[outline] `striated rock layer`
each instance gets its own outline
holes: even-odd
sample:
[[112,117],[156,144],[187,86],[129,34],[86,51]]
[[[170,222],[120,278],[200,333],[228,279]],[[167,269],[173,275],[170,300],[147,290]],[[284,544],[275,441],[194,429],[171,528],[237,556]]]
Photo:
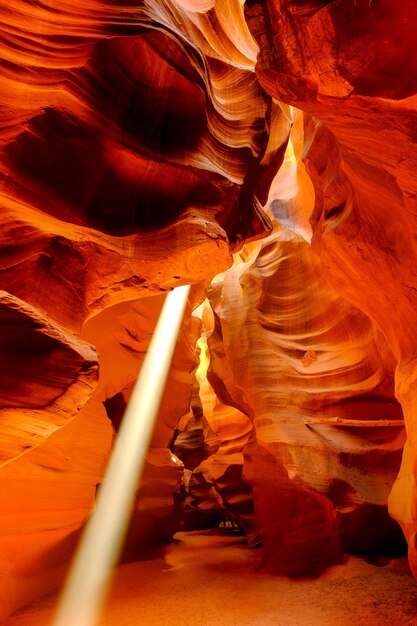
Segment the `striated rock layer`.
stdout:
[[91,345],[69,334],[29,305],[5,292],[0,292],[0,352],[1,356],[0,439],[1,460],[0,469],[0,558],[1,562],[0,617],[4,616],[48,591],[62,581],[68,562],[79,536],[79,530],[92,510],[97,485],[100,481],[112,440],[112,431],[102,404],[96,400],[93,392],[98,380],[98,354]]
[[98,355],[94,348],[85,342],[70,335],[58,326],[53,324],[34,308],[4,291],[0,291],[0,365],[1,371],[0,408],[1,421],[0,444],[0,462],[2,466],[41,444],[54,432],[74,418],[90,397],[98,379]]
[[[250,0],[244,10],[241,0],[103,0],[47,2],[12,0],[0,9],[2,29],[0,42],[0,502],[1,618],[60,582],[81,528],[91,511],[113,441],[147,349],[167,290],[186,283],[194,284],[137,495],[124,558],[135,558],[142,548],[170,539],[180,523],[174,502],[184,496],[183,508],[193,524],[227,515],[244,528],[253,544],[259,531],[270,567],[286,574],[314,574],[339,558],[343,550],[370,551],[397,545],[398,530],[387,515],[387,498],[392,516],[399,521],[408,540],[411,566],[417,575],[416,432],[414,424],[417,348],[414,332],[417,285],[415,274],[416,152],[415,12],[409,0],[306,2]],[[196,343],[202,332],[208,338],[209,372],[198,371],[199,398],[196,394]],[[215,322],[191,315],[208,291]],[[268,200],[277,222],[262,208]]]
[[[83,340],[75,340],[43,319],[36,311],[9,297],[3,297],[2,347],[15,357],[21,356],[23,363],[16,363],[18,374],[30,370],[35,382],[25,377],[28,388],[26,396],[17,396],[16,407],[2,409],[2,449],[7,450],[0,472],[0,500],[2,511],[0,522],[0,557],[3,563],[0,602],[0,613],[2,617],[58,585],[62,580],[79,537],[79,532],[93,509],[96,488],[100,484],[113,439],[145,355],[165,296],[160,296],[114,305],[90,320],[83,328]],[[200,332],[200,321],[188,314],[184,320],[167,383],[167,392],[161,406],[137,495],[125,547],[124,558],[133,559],[141,549],[170,540],[178,525],[173,498],[183,475],[182,463],[168,449],[175,425],[189,407],[195,366],[195,343]],[[100,353],[100,376],[97,381],[97,353],[84,339],[95,343]],[[34,358],[27,350],[32,347],[43,373],[30,367]],[[10,324],[20,324],[16,335],[10,332]],[[48,365],[54,368],[48,377]],[[45,384],[34,385],[38,379]],[[22,343],[16,346],[19,337]]]
[[[223,404],[216,395],[207,378],[207,370],[210,362],[206,335],[212,332],[212,328],[205,332],[198,342],[200,353],[200,363],[195,375],[198,384],[200,415],[196,416],[197,411],[193,410],[195,416],[183,425],[184,430],[176,440],[173,448],[184,462],[186,469],[183,488],[178,498],[181,508],[184,526],[192,528],[216,526],[225,527],[227,522],[232,522],[245,532],[249,545],[254,545],[259,541],[253,507],[252,487],[243,477],[243,451],[253,434],[252,422],[246,414],[231,406]],[[198,423],[200,427],[200,444],[202,451],[202,459],[199,464],[190,463],[189,449],[198,451],[198,445],[194,434]]]
[[259,243],[247,245],[233,268],[211,287],[209,295],[216,319],[215,330],[209,341],[212,357],[210,379],[220,398],[246,412],[253,422],[255,437],[250,439],[243,450],[244,461],[243,474],[252,486],[257,524],[270,566],[276,571],[293,575],[318,572],[339,557],[343,550],[366,551],[394,547],[400,533],[386,512],[388,495],[398,471],[405,437],[401,409],[394,396],[393,359],[382,335],[368,318],[342,298],[326,283],[320,261],[304,239],[276,224],[275,233]]
[[[143,2],[136,6],[115,2],[65,3],[44,5],[16,0],[2,10],[3,35],[1,46],[0,198],[2,207],[0,277],[2,288],[31,303],[66,325],[77,328],[90,315],[111,304],[137,298],[140,292],[165,290],[181,284],[204,281],[231,264],[230,249],[243,240],[260,236],[271,227],[260,206],[269,185],[263,173],[268,164],[282,158],[279,148],[268,146],[268,127],[274,106],[260,87],[253,72],[256,47],[244,23],[242,8],[238,0],[228,1],[228,13],[215,7],[204,16],[176,2]],[[232,10],[240,29],[225,17]]]
[[[232,264],[232,251],[270,231],[271,223],[262,209],[271,176],[281,161],[289,120],[260,86],[254,73],[257,48],[245,24],[242,6],[238,0],[193,7],[188,2],[140,2],[135,4],[107,1],[44,3],[15,0],[0,9],[2,28],[0,43],[0,287],[1,413],[0,440],[1,460],[10,463],[0,468],[2,508],[0,541],[3,569],[1,617],[57,584],[75,543],[71,541],[93,509],[96,484],[100,483],[114,433],[108,415],[116,428],[139,369],[162,304],[163,292],[185,283],[200,285],[191,299],[196,306],[209,279]],[[131,557],[140,546],[168,539],[175,530],[173,494],[182,477],[182,465],[168,449],[178,419],[189,411],[198,329],[188,310],[138,495],[126,551]],[[281,128],[281,141],[269,143],[269,127]],[[36,584],[28,571],[40,571]]]
[[29,305],[2,291],[0,297],[0,345],[2,376],[2,390],[0,402],[1,429],[0,502],[0,558],[1,562],[0,613],[1,618],[60,583],[79,536],[79,530],[92,510],[97,485],[100,481],[112,440],[112,431],[103,406],[94,396],[98,375],[98,354],[91,345],[69,334]]
[[[138,488],[130,527],[125,549],[125,556],[132,559],[144,547],[160,543],[171,539],[178,526],[174,507],[173,494],[178,488],[183,475],[183,464],[169,449],[174,429],[182,416],[187,413],[190,403],[196,364],[195,345],[200,332],[200,321],[192,315],[190,302],[181,329],[167,381],[165,394],[160,407],[151,441],[141,482]],[[100,353],[101,374],[96,394],[104,404],[115,429],[117,430],[141,367],[165,298],[161,295],[138,300],[132,303],[123,303],[110,307],[84,325],[83,336],[97,345]]]
[[412,2],[395,3],[389,0],[375,2],[342,0],[324,3],[314,2],[293,3],[288,0],[273,0],[269,2],[250,2],[247,11],[248,24],[260,47],[257,69],[258,78],[268,93],[305,111],[304,161],[314,186],[316,200],[312,220],[314,249],[320,255],[326,276],[332,286],[367,314],[382,329],[398,362],[396,369],[396,395],[403,407],[407,433],[402,468],[390,497],[390,513],[400,522],[409,543],[409,556],[412,569],[417,575],[417,532],[416,500],[417,448],[414,418],[416,398],[416,367],[417,345],[413,331],[416,320],[417,286],[415,273],[416,257],[416,149],[417,94],[415,49],[410,42],[414,41],[417,17]]

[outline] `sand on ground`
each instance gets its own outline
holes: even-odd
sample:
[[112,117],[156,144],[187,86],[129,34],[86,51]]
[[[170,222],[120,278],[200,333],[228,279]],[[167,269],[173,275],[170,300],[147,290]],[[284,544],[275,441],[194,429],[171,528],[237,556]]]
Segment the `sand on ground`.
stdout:
[[[377,566],[357,557],[349,557],[345,563],[333,567],[317,578],[290,579],[265,572],[262,562],[262,549],[248,549],[243,538],[235,534],[213,530],[178,533],[174,542],[149,559],[123,565],[115,570],[111,590],[98,626],[379,626],[402,626],[417,625],[417,584],[411,575],[406,558],[380,560]],[[4,622],[2,626],[51,626],[57,596],[51,596]]]

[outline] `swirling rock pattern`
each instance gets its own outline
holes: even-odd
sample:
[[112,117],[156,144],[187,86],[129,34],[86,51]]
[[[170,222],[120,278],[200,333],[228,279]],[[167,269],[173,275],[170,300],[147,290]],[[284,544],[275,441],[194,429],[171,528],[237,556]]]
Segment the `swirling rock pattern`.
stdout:
[[275,151],[267,151],[268,126],[264,116],[271,106],[253,73],[256,47],[244,24],[242,6],[235,0],[227,2],[240,23],[240,30],[227,19],[223,9],[215,9],[203,16],[172,2],[141,2],[138,7],[116,2],[64,3],[58,6],[16,1],[3,10],[0,147],[2,224],[2,248],[0,277],[3,287],[69,326],[78,327],[90,315],[118,301],[137,298],[141,290],[161,291],[185,283],[203,281],[231,264],[230,249],[242,240],[262,235],[270,226],[249,180],[256,179],[256,171],[277,156]]
[[98,375],[98,354],[91,345],[66,333],[64,329],[53,324],[34,308],[6,292],[0,291],[0,358],[1,370],[0,413],[1,417],[0,456],[1,466],[21,456],[44,442],[51,434],[71,421],[89,399],[97,383]]
[[207,338],[203,335],[198,342],[200,353],[200,363],[196,372],[201,410],[200,422],[201,443],[205,454],[200,463],[194,466],[187,463],[187,447],[179,447],[177,441],[189,441],[189,447],[198,450],[195,439],[191,436],[195,429],[195,420],[190,420],[182,434],[175,443],[174,450],[178,449],[180,456],[189,472],[186,477],[184,488],[179,496],[185,524],[206,527],[217,525],[227,517],[245,531],[249,545],[258,543],[256,523],[253,508],[252,487],[243,477],[243,451],[253,433],[252,423],[248,416],[235,408],[222,403],[216,395],[207,378],[207,371],[210,361],[208,354]]
[[[114,434],[148,346],[166,291],[187,282],[196,285],[182,329],[137,499],[125,554],[131,558],[140,547],[170,538],[178,523],[172,498],[180,483],[200,510],[230,512],[253,537],[258,527],[269,563],[277,571],[293,574],[318,572],[339,557],[343,550],[379,549],[398,536],[386,513],[387,498],[397,473],[406,432],[402,466],[389,498],[391,515],[400,522],[408,541],[411,566],[417,575],[416,438],[415,422],[417,344],[414,335],[416,302],[416,139],[415,14],[411,0],[248,1],[244,10],[242,0],[101,0],[48,2],[12,0],[1,9],[0,66],[0,346],[1,357],[0,502],[10,502],[0,534],[3,616],[52,587],[60,579],[78,532],[91,511]],[[214,275],[219,274],[209,291],[215,318],[209,345],[211,363],[207,378],[200,378],[199,428],[192,428],[195,346],[202,327],[191,314]],[[168,449],[179,430],[185,465]],[[262,208],[268,199],[278,223],[267,240],[257,241],[273,229],[273,219]],[[42,559],[44,575],[35,582],[30,574]]]
[[[212,361],[215,375],[212,381],[219,397],[240,407],[244,406],[254,425],[255,438],[249,440],[243,452],[245,458],[243,475],[252,484],[257,525],[271,568],[280,572],[295,575],[317,572],[337,558],[343,549],[358,550],[379,549],[398,538],[398,530],[387,515],[387,499],[399,467],[404,437],[401,409],[394,395],[394,381],[383,339],[370,320],[333,291],[326,283],[320,261],[306,241],[292,232],[277,225],[274,234],[259,243],[246,246],[232,269],[210,288],[209,295],[218,323],[208,346],[213,342]],[[333,417],[347,420],[346,426],[334,428]],[[217,361],[219,330],[224,350]],[[220,376],[225,362],[229,365],[225,376]],[[223,377],[223,385],[216,384]]]
[[417,574],[416,528],[416,468],[417,450],[414,428],[416,343],[412,330],[415,324],[416,298],[416,249],[415,240],[416,182],[414,174],[416,166],[415,135],[417,108],[415,70],[415,50],[408,52],[416,27],[416,16],[411,2],[394,3],[389,0],[369,1],[308,2],[296,3],[285,0],[275,0],[269,3],[251,2],[247,13],[248,23],[260,46],[257,74],[267,92],[307,112],[306,121],[307,132],[304,152],[307,168],[314,185],[316,200],[312,224],[314,233],[313,244],[320,255],[328,278],[333,286],[370,316],[382,329],[398,361],[396,372],[396,394],[402,404],[407,427],[408,443],[404,452],[403,467],[390,499],[390,512],[400,522],[408,540],[411,567]]
[[[178,340],[150,445],[142,478],[139,484],[125,549],[125,557],[131,559],[143,548],[171,539],[178,526],[172,494],[178,489],[183,473],[183,464],[169,449],[174,430],[181,417],[186,414],[190,405],[194,379],[193,373],[196,366],[195,344],[200,332],[201,321],[190,315],[191,307],[190,302]],[[87,322],[83,328],[83,336],[96,345],[100,354],[101,373],[96,395],[103,402],[116,430],[119,425],[151,340],[165,297],[161,295],[141,299],[134,302],[121,303],[107,309]]]
[[[52,556],[44,565],[42,579],[35,586],[5,567],[5,601],[2,616],[58,582],[54,562],[67,535],[79,529],[93,506],[95,487],[100,481],[113,434],[103,404],[116,425],[139,369],[166,291],[187,282],[203,286],[232,263],[231,252],[247,240],[260,237],[272,227],[262,208],[270,177],[269,166],[282,160],[282,145],[269,143],[270,124],[282,127],[284,136],[288,125],[282,110],[265,94],[254,74],[257,47],[246,26],[239,0],[202,5],[176,1],[125,3],[106,1],[48,3],[15,0],[1,8],[0,69],[0,245],[1,331],[2,385],[1,459],[17,470],[22,463],[36,478],[37,489],[45,495],[42,515],[29,495],[33,482],[19,482],[22,501],[13,500],[1,545],[10,545],[7,558],[18,563],[35,532],[37,544]],[[148,458],[126,550],[131,554],[140,544],[169,537],[175,530],[172,495],[183,475],[182,465],[168,450],[177,421],[189,410],[198,330],[184,327]],[[40,517],[36,530],[19,526],[19,540],[10,541],[10,521],[26,501],[27,518]],[[73,442],[74,469],[68,473],[59,451]],[[88,433],[90,419],[95,421],[97,448],[91,455],[83,437],[94,448]],[[97,386],[97,353],[81,338],[81,334],[100,348],[100,379]],[[64,494],[70,499],[78,479],[79,489],[64,513]],[[138,297],[161,294],[156,301],[150,296],[143,305],[137,303]],[[74,431],[83,440],[75,444]]]
[[54,323],[33,307],[6,292],[0,291],[0,360],[1,364],[0,431],[0,557],[2,564],[0,592],[0,617],[4,617],[24,604],[45,593],[61,582],[77,540],[79,532],[94,505],[96,486],[100,481],[112,440],[112,433],[103,405],[94,398],[98,377],[98,355],[93,346]]

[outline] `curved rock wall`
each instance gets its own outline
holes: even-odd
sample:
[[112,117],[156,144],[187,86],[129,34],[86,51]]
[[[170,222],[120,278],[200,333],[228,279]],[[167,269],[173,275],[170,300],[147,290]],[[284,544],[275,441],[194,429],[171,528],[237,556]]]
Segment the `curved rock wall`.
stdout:
[[143,2],[136,7],[118,2],[65,3],[46,5],[16,1],[9,4],[3,15],[0,146],[2,223],[1,230],[2,251],[0,273],[2,287],[68,326],[78,328],[87,317],[112,304],[183,284],[204,281],[231,264],[230,247],[245,239],[262,235],[270,225],[249,182],[262,165],[276,158],[276,151],[267,152],[268,126],[265,117],[271,106],[253,73],[256,47],[244,24],[242,8],[238,0],[227,2],[238,23],[230,22],[223,10],[214,8],[206,15],[190,11],[175,2]]
[[[404,436],[401,408],[395,399],[393,373],[383,337],[368,318],[342,298],[327,284],[320,261],[303,238],[276,224],[275,232],[261,242],[247,245],[232,268],[208,292],[217,321],[216,328],[209,341],[212,351],[213,385],[220,397],[239,408],[243,406],[253,421],[255,436],[244,448],[244,476],[252,484],[256,519],[269,563],[274,570],[295,575],[317,572],[340,556],[342,549],[365,551],[394,545],[399,535],[387,512],[387,498],[399,468]],[[223,345],[223,355],[217,350],[220,341]]]
[[49,590],[61,581],[78,537],[78,531],[91,511],[94,501],[96,486],[100,481],[112,440],[112,433],[102,405],[93,397],[98,377],[98,355],[93,346],[69,333],[27,303],[2,291],[0,295],[0,358],[1,364],[0,427],[0,554],[1,566],[0,617],[4,616]]
[[247,11],[248,23],[260,46],[256,75],[268,93],[307,112],[304,158],[315,189],[316,201],[311,223],[314,231],[313,244],[320,256],[328,279],[335,288],[373,319],[383,331],[398,361],[396,372],[396,394],[402,405],[406,422],[408,443],[404,451],[403,467],[390,499],[390,512],[401,523],[409,543],[410,565],[417,572],[416,531],[416,447],[414,426],[416,343],[413,333],[416,305],[416,252],[415,237],[416,183],[414,173],[416,167],[415,134],[417,109],[414,48],[411,44],[416,29],[416,15],[411,2],[396,3],[389,0],[374,2],[360,0],[352,5],[351,1],[294,3],[287,0],[274,0],[268,3],[250,2]]
[[185,461],[186,472],[184,484],[179,500],[184,521],[187,527],[197,526],[208,527],[218,525],[226,519],[235,523],[245,532],[249,545],[256,545],[259,541],[253,507],[253,499],[251,486],[243,476],[244,457],[243,452],[248,442],[253,437],[253,426],[249,417],[234,407],[223,404],[219,399],[207,378],[207,371],[210,361],[207,343],[207,332],[197,341],[200,352],[200,363],[196,372],[201,410],[200,427],[204,453],[203,458],[198,465],[190,466],[184,453],[188,451],[184,444],[178,446],[178,441],[183,442],[188,441],[189,448],[198,449],[193,435],[196,420],[191,420],[185,427],[184,431],[176,441],[173,450],[177,449],[181,459]]
[[[312,573],[338,559],[343,549],[380,549],[398,536],[385,511],[406,435],[402,466],[389,498],[391,515],[400,522],[408,541],[411,567],[416,574],[416,436],[414,424],[417,348],[414,332],[417,285],[415,273],[416,150],[415,12],[410,0],[262,1],[218,0],[143,0],[137,3],[97,0],[48,3],[13,0],[1,9],[0,72],[0,352],[1,358],[0,501],[9,503],[0,534],[3,616],[58,583],[79,530],[92,508],[114,435],[146,350],[166,291],[187,282],[196,285],[183,326],[136,504],[125,555],[132,556],[139,547],[171,537],[176,525],[172,495],[182,480],[183,467],[169,450],[176,429],[187,432],[200,325],[191,315],[213,277],[237,262],[228,274],[218,276],[209,291],[215,318],[209,345],[211,363],[207,379],[201,379],[202,429],[208,456],[198,471],[198,448],[186,484],[198,505],[228,510],[250,534],[258,528],[272,568],[287,573]],[[32,574],[42,558],[44,574],[35,582]],[[268,200],[278,224],[262,208]]]
[[[4,499],[11,499],[0,541],[5,561],[2,616],[58,583],[57,561],[67,562],[74,543],[68,540],[81,527],[93,506],[95,487],[100,481],[113,435],[103,404],[116,425],[135,380],[166,291],[184,283],[204,284],[232,263],[231,251],[248,239],[257,238],[270,229],[270,222],[260,207],[268,187],[269,164],[282,160],[281,145],[268,144],[269,124],[285,125],[281,111],[262,90],[253,72],[257,48],[245,24],[242,6],[237,0],[197,8],[182,2],[79,2],[41,3],[16,0],[1,8],[2,36],[0,44],[0,197],[2,218],[0,223],[1,353],[1,459],[11,464],[0,469],[0,481],[6,485],[12,471],[21,478],[13,499],[5,486]],[[172,494],[181,478],[182,466],[168,449],[177,420],[188,411],[198,331],[186,321],[141,485],[126,552],[131,556],[140,545],[170,537],[175,530]],[[28,571],[43,552],[48,554],[39,581],[17,572],[27,546],[34,543]],[[137,298],[162,293],[157,299],[147,297],[141,305]],[[79,336],[98,346],[100,355]],[[25,483],[20,465],[29,473]]]
[[[169,449],[174,430],[181,417],[187,413],[190,405],[196,364],[195,345],[200,333],[200,320],[190,315],[191,306],[190,302],[181,329],[167,381],[164,396],[157,416],[142,478],[138,490],[125,549],[125,558],[133,559],[141,549],[171,539],[178,526],[173,501],[173,493],[178,489],[183,473],[183,464]],[[117,430],[139,373],[157,322],[165,297],[161,295],[119,304],[109,308],[87,322],[83,328],[83,336],[96,345],[99,351],[101,370],[96,395],[104,403],[109,417]]]

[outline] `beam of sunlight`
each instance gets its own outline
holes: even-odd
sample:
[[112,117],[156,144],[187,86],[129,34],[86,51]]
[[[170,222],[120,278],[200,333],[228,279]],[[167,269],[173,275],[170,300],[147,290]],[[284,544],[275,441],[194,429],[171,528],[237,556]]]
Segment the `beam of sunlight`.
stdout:
[[85,529],[55,617],[54,626],[93,626],[97,623],[106,592],[111,571],[119,556],[127,528],[139,477],[141,473],[170,366],[189,292],[189,286],[182,286],[168,294],[123,420],[106,473],[104,481],[99,491],[95,510]]

